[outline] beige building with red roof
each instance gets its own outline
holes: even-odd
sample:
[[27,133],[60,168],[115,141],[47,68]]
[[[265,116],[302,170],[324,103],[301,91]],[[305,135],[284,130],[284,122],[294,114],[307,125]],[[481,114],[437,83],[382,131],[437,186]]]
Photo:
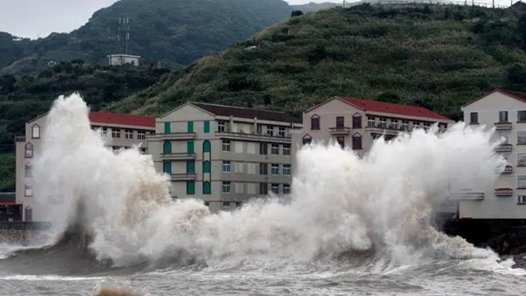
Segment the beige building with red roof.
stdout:
[[495,128],[495,141],[502,137],[506,141],[496,148],[496,152],[502,154],[509,164],[496,182],[489,188],[470,188],[470,194],[459,195],[459,218],[486,219],[526,219],[526,93],[497,89],[474,100],[461,107],[464,114],[464,121],[472,125],[485,125],[487,129]]
[[214,211],[236,209],[252,197],[266,195],[270,192],[281,195],[289,194],[292,180],[291,171],[291,130],[301,127],[301,120],[290,116],[284,112],[192,102],[188,102],[156,119],[156,136],[148,138],[148,149],[153,158],[157,171],[169,174],[171,182],[170,190],[173,199],[194,198],[200,199]]
[[[42,221],[45,215],[39,209],[39,201],[42,197],[33,192],[32,179],[32,161],[39,155],[42,143],[42,139],[45,135],[46,131],[46,127],[47,113],[26,123],[25,130],[25,136],[16,138],[16,204],[22,206],[22,217],[23,221]],[[126,149],[138,144],[142,152],[147,154],[147,148],[146,137],[155,133],[155,118],[130,115],[96,112],[90,112],[89,117],[93,129],[101,128],[103,135],[107,135],[107,145],[114,150],[122,148]]]

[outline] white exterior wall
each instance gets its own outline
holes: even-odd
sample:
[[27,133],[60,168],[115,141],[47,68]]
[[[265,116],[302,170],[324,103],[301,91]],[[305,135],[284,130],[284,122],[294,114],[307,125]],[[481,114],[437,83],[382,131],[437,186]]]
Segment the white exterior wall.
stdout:
[[[518,176],[526,176],[526,167],[518,166],[518,156],[522,155],[526,158],[526,145],[518,145],[518,133],[522,131],[526,133],[526,123],[517,121],[518,111],[522,110],[526,111],[526,103],[508,96],[499,92],[494,92],[462,109],[465,123],[470,123],[470,117],[472,112],[478,112],[478,123],[481,125],[486,125],[487,129],[495,127],[495,123],[499,121],[499,111],[508,111],[508,120],[511,124],[511,130],[503,130],[495,132],[494,139],[497,140],[501,137],[506,137],[512,146],[511,152],[499,152],[506,158],[513,169],[512,174],[504,174],[500,176],[496,183],[484,188],[484,198],[481,200],[464,200],[460,201],[459,212],[461,218],[496,219],[522,219],[526,218],[526,204],[519,203],[518,195],[526,195],[526,189],[518,189]],[[495,194],[495,188],[511,188],[513,192],[512,196],[498,197]]]
[[117,54],[115,55],[109,55],[108,57],[108,61],[110,66],[120,66],[126,64],[131,64],[135,66],[139,66],[140,56],[128,55],[121,54]]

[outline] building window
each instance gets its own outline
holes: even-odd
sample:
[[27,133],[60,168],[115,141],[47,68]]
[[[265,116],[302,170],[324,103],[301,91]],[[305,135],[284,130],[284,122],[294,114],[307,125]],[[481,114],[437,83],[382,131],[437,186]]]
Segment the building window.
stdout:
[[223,161],[222,164],[222,172],[226,173],[230,173],[231,171],[231,161]]
[[231,150],[231,144],[230,140],[222,140],[222,151],[225,152],[230,152]]
[[271,154],[274,155],[279,155],[279,144],[272,144],[271,147]]
[[260,163],[260,175],[267,175],[268,173],[268,164],[266,163]]
[[125,139],[133,139],[133,130],[125,130]]
[[274,183],[272,184],[271,185],[271,192],[274,194],[279,194],[279,184]]
[[203,173],[210,173],[211,171],[211,166],[210,161],[204,161],[203,164]]
[[362,136],[359,134],[354,134],[352,138],[352,149],[355,150],[361,150],[362,148]]
[[164,161],[163,164],[163,172],[167,174],[171,174],[171,162],[169,161]]
[[386,118],[380,118],[379,121],[379,127],[382,128],[386,128],[387,126],[387,122]]
[[189,174],[194,174],[195,172],[195,161],[191,160],[193,161],[187,161],[186,166],[186,173]]
[[31,185],[26,184],[25,187],[25,196],[28,197],[32,197],[33,195],[33,189]]
[[274,175],[279,175],[279,164],[272,164],[271,167],[271,174]]
[[344,117],[343,116],[339,116],[337,117],[336,118],[336,127],[339,128],[343,128],[345,124],[344,119]]
[[473,124],[478,124],[478,113],[476,112],[471,112],[470,115],[470,123]]
[[222,184],[222,193],[230,193],[231,191],[231,182],[227,181],[223,181]]
[[342,149],[344,149],[345,145],[345,137],[341,136],[337,137],[336,136],[336,140],[338,144],[339,144]]
[[188,123],[187,121],[187,132],[189,133],[193,133],[194,131],[194,125],[193,121],[189,121]]
[[352,128],[355,129],[361,129],[362,127],[362,118],[360,114],[355,114],[353,115],[353,119]]
[[423,125],[424,129],[427,130],[430,128],[431,124],[428,122],[424,122]]
[[194,142],[192,141],[187,141],[187,153],[189,154],[193,154],[195,153],[194,148]]
[[368,126],[371,127],[375,127],[375,117],[367,116]]
[[195,193],[195,181],[187,181],[186,186],[187,195],[194,195]]
[[397,130],[398,128],[398,120],[394,119],[391,119],[390,122],[390,127],[388,128],[393,129]]
[[283,147],[283,155],[286,156],[290,156],[291,152],[291,148],[290,144],[284,144]]
[[217,132],[221,133],[226,132],[226,122],[222,121],[219,121],[217,127]]
[[260,143],[260,154],[263,155],[267,155],[268,153],[268,144],[266,143]]
[[147,154],[147,149],[145,148],[140,148],[140,153],[144,155],[145,154]]
[[25,165],[25,176],[26,178],[30,178],[33,177],[32,169],[32,165],[29,163]]
[[171,126],[170,122],[165,122],[164,125],[164,133],[166,134],[170,134],[171,132]]
[[278,134],[280,137],[285,137],[286,135],[286,131],[285,127],[279,127]]
[[119,129],[112,129],[112,138],[120,138],[120,136],[121,130]]
[[312,140],[312,138],[306,136],[304,137],[303,137],[302,141],[303,145],[306,145],[311,144]]
[[230,202],[226,201],[224,202],[222,202],[222,206],[225,207],[230,207]]
[[526,167],[526,153],[518,153],[517,156],[518,163],[517,166],[524,167]]
[[32,126],[32,138],[34,139],[36,139],[40,138],[40,126],[37,124],[36,124]]
[[238,201],[236,201],[235,204],[236,207],[240,207],[242,203]]
[[404,131],[408,131],[409,127],[409,121],[402,121],[402,128]]
[[283,184],[283,194],[287,195],[291,193],[290,189],[290,185],[288,184]]
[[264,195],[268,194],[268,183],[260,183],[259,186],[259,193],[260,195]]
[[320,119],[317,115],[316,117],[312,117],[311,120],[311,130],[319,130],[320,128]]
[[137,139],[140,140],[144,140],[146,139],[146,135],[144,131],[138,131],[137,134]]
[[171,145],[172,144],[168,141],[165,141],[163,144],[163,154],[171,154],[171,149],[172,151]]
[[203,194],[211,194],[211,185],[209,181],[205,181],[204,183],[203,181]]
[[210,121],[204,121],[203,130],[204,133],[210,133]]
[[526,189],[526,175],[520,175],[516,177],[518,178],[517,182],[518,180],[517,188],[520,189]]
[[521,204],[526,204],[526,195],[519,195],[518,198],[518,203]]
[[499,122],[508,122],[508,111],[499,111]]
[[517,116],[517,120],[518,122],[522,122],[526,121],[526,111],[518,111]]
[[291,175],[291,165],[289,164],[284,164],[283,167],[283,175],[287,176]]
[[25,209],[25,222],[30,222],[34,221],[32,219],[32,208],[29,206],[28,205]]
[[234,183],[234,187],[236,195],[237,194],[243,194],[244,188],[244,183],[237,182],[239,183]]
[[526,131],[518,131],[517,134],[517,144],[525,145],[526,143]]
[[28,142],[25,146],[25,158],[32,158],[33,156],[33,146],[32,144]]
[[203,152],[205,153],[209,153],[211,150],[211,145],[210,141],[206,140],[204,141],[203,142]]
[[267,135],[269,136],[273,136],[274,134],[274,127],[272,126],[267,126]]

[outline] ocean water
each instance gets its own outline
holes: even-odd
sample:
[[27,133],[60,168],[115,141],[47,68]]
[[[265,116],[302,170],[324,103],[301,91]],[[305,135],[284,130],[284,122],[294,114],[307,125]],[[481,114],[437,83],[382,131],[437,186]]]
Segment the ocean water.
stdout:
[[[477,248],[459,237],[449,237],[432,226],[433,208],[447,197],[451,188],[483,188],[492,184],[506,165],[505,159],[494,153],[493,132],[458,123],[442,134],[435,127],[427,132],[419,130],[390,142],[376,141],[366,158],[360,158],[332,143],[316,143],[301,150],[296,157],[299,165],[294,175],[292,197],[271,196],[258,199],[234,212],[210,213],[202,202],[190,199],[172,201],[168,192],[167,177],[156,172],[150,155],[142,155],[135,149],[115,153],[104,145],[105,139],[97,132],[90,129],[87,106],[79,95],[58,98],[51,109],[40,155],[34,162],[34,191],[55,226],[45,238],[28,247],[0,245],[0,295],[189,295],[526,295],[526,271],[512,267],[513,260],[502,261],[492,250]],[[51,203],[47,196],[61,197],[59,203]]]

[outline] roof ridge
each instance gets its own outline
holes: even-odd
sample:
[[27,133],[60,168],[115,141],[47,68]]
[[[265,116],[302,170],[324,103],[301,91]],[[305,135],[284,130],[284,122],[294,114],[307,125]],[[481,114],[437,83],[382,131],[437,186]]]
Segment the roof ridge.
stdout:
[[287,114],[283,111],[264,109],[258,109],[245,107],[235,106],[226,105],[210,103],[200,102],[191,102],[189,103],[196,104],[201,104],[205,105],[221,107],[232,108],[242,109],[249,110],[254,110],[266,112],[281,113]]

